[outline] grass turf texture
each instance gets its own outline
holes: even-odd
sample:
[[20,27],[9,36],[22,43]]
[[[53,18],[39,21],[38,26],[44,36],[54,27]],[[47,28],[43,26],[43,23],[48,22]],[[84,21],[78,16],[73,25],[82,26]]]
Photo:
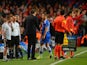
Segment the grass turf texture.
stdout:
[[[1,58],[0,60],[0,65],[50,65],[50,64],[58,61],[60,60],[55,60],[53,56],[50,60],[49,55],[49,54],[46,50],[43,55],[43,58],[38,60],[27,60],[27,56],[25,55],[23,59],[16,59],[10,60],[6,62],[3,62]],[[65,61],[61,62],[55,65],[87,65],[87,52],[83,54],[82,54],[71,59],[69,59]],[[85,50],[87,50],[87,47],[80,47],[76,49],[78,50],[74,53],[76,54],[81,52]],[[36,57],[40,54],[36,53]]]

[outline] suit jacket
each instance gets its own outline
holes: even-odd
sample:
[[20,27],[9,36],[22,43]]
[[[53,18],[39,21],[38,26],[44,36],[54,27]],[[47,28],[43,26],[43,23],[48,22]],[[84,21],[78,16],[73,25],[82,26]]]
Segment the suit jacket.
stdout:
[[30,15],[25,19],[24,28],[25,28],[24,35],[27,35],[29,39],[28,39],[30,43],[33,42],[35,42],[36,38],[36,29],[39,29],[39,22],[37,17],[32,15]]

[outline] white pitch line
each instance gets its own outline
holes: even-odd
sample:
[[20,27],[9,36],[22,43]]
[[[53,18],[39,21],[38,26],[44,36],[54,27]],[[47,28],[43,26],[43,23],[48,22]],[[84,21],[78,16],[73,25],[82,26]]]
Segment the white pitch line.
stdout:
[[[60,60],[56,62],[49,64],[51,65],[55,65],[61,62],[65,61],[69,59],[71,59],[72,58],[68,58],[68,59]],[[87,50],[84,51],[79,53],[74,56],[74,57],[78,56],[87,52]]]
[[79,53],[74,56],[74,57],[78,56],[87,52],[87,50],[84,51]]

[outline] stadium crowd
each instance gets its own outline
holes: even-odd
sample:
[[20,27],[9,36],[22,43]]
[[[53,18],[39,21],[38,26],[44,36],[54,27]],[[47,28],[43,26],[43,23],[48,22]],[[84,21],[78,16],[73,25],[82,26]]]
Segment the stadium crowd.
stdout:
[[[25,1],[19,0],[0,0],[0,28],[1,28],[3,23],[7,20],[8,20],[8,17],[10,17],[10,19],[12,18],[13,19],[15,18],[15,20],[19,23],[21,32],[21,36],[22,34],[21,38],[25,38],[23,37],[24,33],[23,30],[24,32],[24,27],[26,27],[25,25],[25,21],[29,14],[30,16],[32,9],[35,9],[37,18],[38,18],[39,22],[38,25],[39,23],[39,27],[41,27],[40,23],[41,25],[42,23],[40,22],[44,21],[43,17],[42,19],[43,13],[48,15],[46,16],[49,17],[49,21],[51,22],[50,30],[51,36],[55,36],[54,31],[53,22],[54,22],[56,17],[59,16],[60,16],[62,10],[64,13],[65,11],[64,16],[66,21],[68,20],[67,18],[68,16],[72,16],[72,19],[73,25],[70,23],[67,25],[70,26],[70,25],[74,27],[73,28],[73,30],[69,31],[73,34],[78,36],[82,36],[81,37],[87,34],[87,2],[84,1],[86,0],[23,0]],[[71,20],[70,18],[69,20]],[[12,21],[13,21],[12,19],[11,22]]]
[[80,26],[81,28],[80,24],[82,24],[82,20],[79,19],[83,18],[86,20],[86,18],[84,18],[86,16],[79,16],[82,14],[80,13],[84,11],[82,10],[87,10],[86,5],[87,7],[87,3],[83,0],[82,1],[80,0],[61,0],[63,1],[59,0],[58,1],[56,0],[52,1],[46,0],[47,1],[43,0],[45,1],[37,0],[27,0],[23,1],[19,0],[14,1],[12,0],[2,0],[4,1],[0,1],[0,24],[1,26],[3,22],[3,18],[7,15],[9,14],[12,15],[18,15],[19,17],[18,16],[18,21],[20,24],[20,26],[23,26],[23,24],[25,17],[29,15],[29,13],[33,7],[34,8],[37,10],[37,16],[39,19],[40,22],[41,20],[41,14],[43,13],[47,13],[51,16],[49,17],[53,19],[58,15],[59,15],[59,11],[62,10],[64,10],[66,12],[65,15],[71,10],[75,11],[76,16],[74,16],[78,19],[73,18],[77,21],[80,20],[81,22],[77,24],[79,26],[76,27],[79,27]]

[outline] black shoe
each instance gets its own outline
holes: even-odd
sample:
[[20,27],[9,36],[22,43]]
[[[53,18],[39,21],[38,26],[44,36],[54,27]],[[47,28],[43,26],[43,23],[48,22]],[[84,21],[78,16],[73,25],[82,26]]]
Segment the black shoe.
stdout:
[[15,57],[15,59],[19,59],[19,57]]
[[73,56],[70,57],[73,58]]
[[50,60],[52,58],[51,54],[50,56]]
[[57,60],[57,57],[54,57],[55,60]]
[[65,57],[61,56],[60,59],[65,59]]
[[36,60],[36,58],[31,58],[31,60]]

